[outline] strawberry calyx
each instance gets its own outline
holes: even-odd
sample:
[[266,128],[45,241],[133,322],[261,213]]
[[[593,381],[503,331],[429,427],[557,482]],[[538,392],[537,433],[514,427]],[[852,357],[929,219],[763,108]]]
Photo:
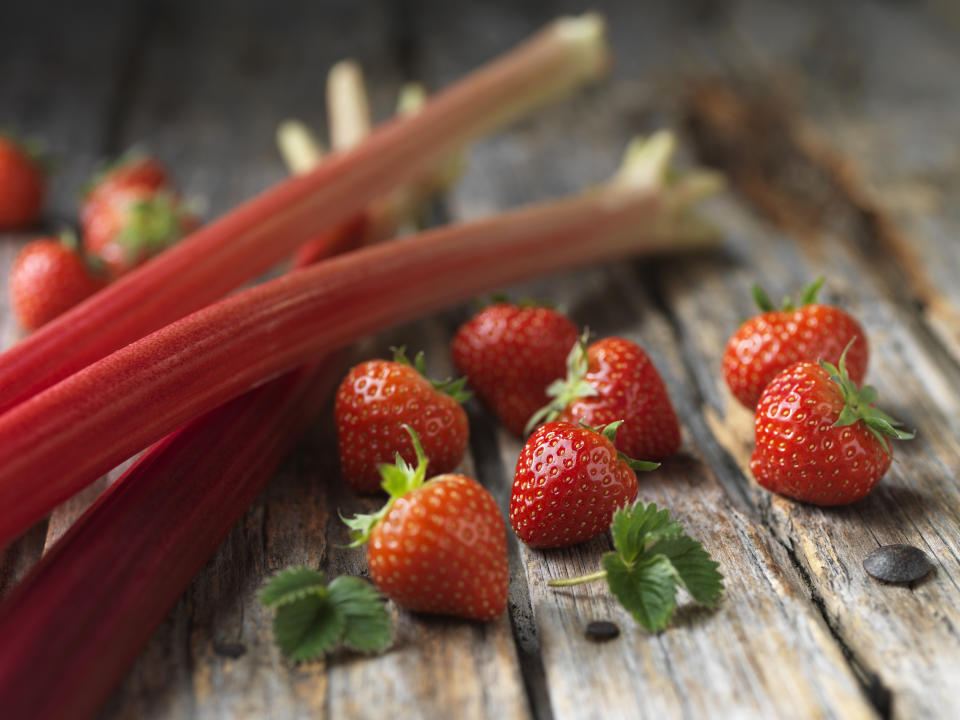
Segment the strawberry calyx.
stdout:
[[105,264],[99,257],[93,256],[86,252],[75,231],[71,229],[66,228],[61,230],[57,236],[57,239],[62,246],[72,253],[78,255],[88,270],[99,280],[105,280],[107,273]]
[[[633,471],[651,471],[660,467],[660,462],[638,460],[630,457],[621,451],[617,450],[618,457],[630,467]],[[616,435],[617,431],[624,421],[618,420],[608,424],[600,430],[580,421],[580,426],[602,435],[616,448]]]
[[127,211],[126,222],[117,239],[118,244],[124,248],[132,259],[136,259],[144,251],[152,255],[175,243],[182,237],[184,230],[183,216],[177,199],[171,193],[160,191],[148,198],[132,203]]
[[585,330],[567,356],[567,375],[565,379],[559,379],[550,384],[546,390],[546,394],[553,399],[545,406],[532,415],[524,430],[528,434],[542,422],[550,422],[556,419],[569,404],[578,398],[583,397],[595,396],[599,393],[594,386],[585,380],[588,369],[587,344],[589,337],[589,330]]
[[832,427],[843,427],[852,425],[858,422],[863,422],[864,426],[880,443],[887,454],[891,454],[889,439],[905,440],[915,438],[915,433],[899,429],[903,424],[872,405],[878,398],[877,390],[871,385],[857,386],[849,376],[846,366],[846,354],[853,343],[852,339],[843,351],[838,366],[820,359],[819,364],[828,374],[831,380],[839,385],[843,398],[844,406]]
[[413,367],[417,372],[427,380],[434,389],[453,398],[456,402],[463,404],[472,397],[472,393],[465,389],[467,377],[449,378],[441,381],[433,380],[427,376],[424,351],[418,351],[412,363],[405,354],[406,346],[392,348],[394,355],[393,361],[399,364]]
[[[782,301],[779,310],[785,312],[789,312],[808,305],[816,303],[818,294],[824,283],[824,278],[821,276],[803,288],[798,304],[789,296],[785,296]],[[756,304],[762,312],[770,312],[778,310],[765,292],[759,285],[755,284],[751,287],[751,293]]]
[[384,463],[379,466],[379,471],[383,480],[380,486],[390,495],[387,502],[377,513],[357,515],[351,518],[340,516],[342,521],[347,525],[350,531],[351,542],[344,547],[358,547],[367,542],[374,528],[389,512],[397,499],[421,487],[425,483],[428,459],[424,452],[416,431],[404,423],[403,428],[407,431],[411,438],[417,460],[416,466],[411,468],[398,451],[394,465]]

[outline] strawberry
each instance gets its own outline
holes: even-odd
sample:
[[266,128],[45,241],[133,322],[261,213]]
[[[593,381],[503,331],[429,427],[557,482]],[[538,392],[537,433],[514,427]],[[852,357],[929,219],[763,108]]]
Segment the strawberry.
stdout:
[[43,166],[36,153],[24,145],[5,135],[0,135],[0,230],[12,230],[28,227],[36,221],[40,211],[46,184]]
[[815,362],[819,360],[836,363],[845,347],[853,341],[846,359],[851,378],[856,384],[862,382],[867,367],[869,350],[866,335],[860,325],[849,314],[837,307],[815,303],[824,278],[820,278],[803,290],[799,308],[789,298],[785,298],[781,310],[775,310],[769,298],[757,285],[753,289],[754,298],[763,313],[746,321],[728,341],[722,361],[724,377],[733,394],[744,406],[754,409],[766,385],[783,369],[800,361]]
[[136,151],[132,151],[127,153],[114,163],[103,169],[91,180],[84,195],[81,211],[82,224],[87,224],[90,213],[95,213],[98,204],[108,199],[114,192],[121,191],[134,187],[144,188],[148,190],[158,191],[169,186],[168,176],[165,169],[155,158]]
[[678,421],[661,377],[645,352],[636,344],[621,338],[605,338],[587,346],[585,336],[572,349],[567,360],[567,378],[556,382],[547,389],[553,401],[532,417],[528,427],[532,427],[542,420],[558,420],[601,427],[618,420],[625,422],[617,434],[616,447],[629,457],[657,460],[673,455],[679,448],[681,439]]
[[452,342],[452,359],[459,371],[467,376],[471,387],[511,433],[521,436],[530,417],[549,400],[545,390],[550,383],[565,375],[565,360],[578,335],[577,327],[565,316],[551,308],[519,305],[502,302],[487,306],[459,328]]
[[425,483],[427,460],[416,433],[406,425],[418,464],[413,469],[397,454],[396,465],[382,465],[383,488],[390,496],[386,505],[377,513],[344,520],[351,529],[352,547],[368,542],[367,557],[371,578],[384,594],[400,606],[413,611],[449,615],[479,620],[491,620],[502,614],[506,607],[509,578],[505,524],[493,496],[475,480],[462,475],[441,474]]
[[415,461],[415,449],[403,426],[410,425],[421,437],[432,466],[438,472],[447,472],[455,468],[463,458],[469,437],[467,416],[460,404],[470,395],[463,390],[465,380],[432,382],[424,376],[423,353],[418,354],[412,367],[400,347],[394,361],[376,360],[364,362],[350,370],[337,391],[334,411],[342,473],[347,483],[359,492],[376,492],[381,486],[380,464],[390,462],[398,453],[409,462]]
[[819,363],[799,362],[782,371],[765,389],[757,406],[755,423],[756,441],[750,465],[752,473],[760,485],[774,492],[806,502],[824,506],[848,504],[864,497],[872,490],[891,464],[892,456],[888,438],[907,439],[914,435],[898,429],[899,423],[872,405],[878,395],[872,386],[857,387],[849,377],[844,352],[837,367],[825,361]]
[[131,185],[112,189],[107,193],[101,193],[96,201],[85,208],[83,227],[85,252],[104,263],[111,277],[119,277],[180,239],[195,226],[195,219],[182,208],[179,199],[167,190],[158,190],[145,185]]
[[10,303],[19,322],[25,330],[34,330],[64,312],[104,286],[104,281],[90,271],[83,259],[70,245],[76,246],[76,240],[66,236],[62,239],[46,238],[32,241],[22,249],[13,264],[9,281]]
[[574,425],[567,422],[550,422],[538,428],[525,443],[518,460],[514,477],[509,514],[511,526],[522,541],[534,548],[556,548],[579,543],[606,531],[616,510],[632,502],[638,494],[638,482],[634,470],[650,470],[659,466],[655,463],[631,460],[617,450],[615,440],[621,420],[609,424],[600,432],[588,427]]

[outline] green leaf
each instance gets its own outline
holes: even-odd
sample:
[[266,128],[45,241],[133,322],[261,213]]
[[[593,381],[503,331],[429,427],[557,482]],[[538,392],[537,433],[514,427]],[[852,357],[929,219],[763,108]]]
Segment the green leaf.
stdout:
[[601,559],[607,574],[607,581],[611,591],[640,624],[649,631],[657,631],[666,627],[676,607],[676,596],[677,573],[668,559],[660,555],[645,558],[642,562],[632,566],[625,563],[617,553],[606,553]]
[[296,601],[282,605],[278,609],[273,625],[276,643],[291,660],[298,661],[312,660],[321,657],[336,646],[343,635],[346,625],[346,617],[340,608],[331,603],[327,596],[309,595]]
[[382,652],[392,642],[393,628],[392,618],[387,610],[383,596],[369,583],[357,577],[349,576],[341,576],[332,581],[329,587],[329,601],[342,612],[346,620],[343,642],[347,647],[362,652]]
[[671,520],[668,509],[658,510],[656,504],[645,505],[641,502],[637,502],[632,507],[618,509],[614,514],[611,529],[614,546],[626,564],[631,564],[642,554],[650,541],[662,537],[670,537],[681,534],[683,530],[679,523]]
[[587,345],[590,330],[586,329],[577,342],[571,349],[567,357],[567,375],[565,379],[553,381],[546,389],[547,396],[551,398],[550,402],[531,416],[525,428],[525,432],[529,434],[542,422],[549,422],[555,420],[559,415],[571,402],[580,397],[588,397],[597,395],[597,389],[585,379],[588,369]]
[[322,572],[308,567],[291,567],[281,571],[268,581],[267,585],[260,592],[259,599],[262,604],[268,607],[279,606],[300,600],[309,595],[326,594],[326,578]]
[[824,283],[824,277],[820,276],[812,283],[808,285],[803,289],[800,301],[800,305],[803,306],[814,304],[817,300],[818,294]]
[[675,570],[680,581],[690,594],[697,602],[711,607],[716,605],[722,596],[723,588],[722,576],[717,569],[719,565],[703,548],[701,543],[686,534],[673,537],[663,537],[647,549],[649,554],[667,558]]
[[751,294],[758,308],[763,312],[769,312],[775,310],[775,307],[766,292],[758,285],[754,284],[751,288]]
[[389,495],[388,501],[378,512],[371,514],[361,514],[351,518],[340,517],[350,530],[352,542],[345,547],[357,547],[367,542],[374,527],[389,511],[396,499],[423,485],[425,480],[428,461],[416,432],[408,425],[402,425],[410,436],[417,458],[417,464],[415,468],[409,465],[398,451],[394,465],[380,464],[379,470],[383,479],[381,486]]

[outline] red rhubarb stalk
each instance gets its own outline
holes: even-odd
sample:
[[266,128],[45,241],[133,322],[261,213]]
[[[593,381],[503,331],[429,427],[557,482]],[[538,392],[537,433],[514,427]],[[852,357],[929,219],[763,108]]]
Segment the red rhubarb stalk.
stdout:
[[678,245],[643,230],[656,222],[658,210],[676,206],[705,188],[698,178],[690,178],[665,191],[617,179],[591,194],[533,206],[481,221],[450,226],[363,249],[281,277],[218,302],[121,349],[0,417],[0,547],[6,544],[52,508],[115,465],[190,420],[267,379],[365,335],[501,285],[598,260],[609,259]]
[[198,231],[65,314],[8,351],[0,360],[0,413],[12,407],[89,364],[220,297],[274,265],[315,233],[343,222],[398,185],[416,177],[443,156],[481,135],[601,74],[608,62],[601,17],[589,15],[555,21],[522,45],[435,96],[422,111],[388,122],[353,150],[335,155],[312,171],[279,184]]
[[0,716],[11,718],[86,718],[94,715],[163,618],[258,493],[342,376],[342,363],[337,352],[317,369],[293,371],[230,402],[169,436],[146,453],[120,480],[107,490],[0,605]]
[[[93,717],[159,623],[275,471],[278,464],[342,376],[346,353],[339,351],[320,363],[296,369],[214,410],[154,445],[95,503],[41,561],[0,608],[0,686],[0,704],[11,717],[55,718],[68,709],[72,718]],[[288,166],[293,174],[320,161],[322,152],[306,128],[285,124],[277,139]],[[359,245],[362,230],[354,224],[326,235],[339,239],[336,243],[313,242],[315,255]],[[360,83],[339,91],[336,106],[366,92]]]

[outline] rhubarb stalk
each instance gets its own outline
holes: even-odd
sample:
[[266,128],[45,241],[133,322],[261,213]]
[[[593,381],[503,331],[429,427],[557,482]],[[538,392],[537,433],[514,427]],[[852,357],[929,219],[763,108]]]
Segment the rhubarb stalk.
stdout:
[[314,170],[281,183],[196,232],[63,315],[5,353],[0,360],[0,412],[5,411],[91,363],[226,294],[289,255],[301,243],[318,232],[347,220],[400,184],[418,177],[440,158],[494,128],[602,74],[608,61],[601,16],[591,14],[557,20],[510,52],[433,97],[422,111],[386,123],[355,149],[336,154]]
[[75,374],[0,417],[0,546],[5,545],[56,505],[113,466],[183,424],[261,382],[364,335],[413,318],[495,287],[590,262],[674,247],[678,244],[648,233],[662,208],[674,208],[716,187],[713,179],[698,174],[663,187],[667,167],[661,156],[655,182],[631,182],[627,171],[592,193],[555,202],[536,205],[480,221],[444,227],[382,245],[371,246],[286,275],[216,303],[119,350]]
[[[275,471],[277,465],[324,403],[343,373],[346,352],[336,352],[320,363],[296,369],[214,410],[154,445],[95,503],[41,561],[0,608],[0,704],[11,717],[54,718],[68,708],[72,718],[93,717],[159,623]],[[320,160],[321,151],[303,124],[284,123],[277,139],[289,169],[294,173]],[[352,82],[340,88],[328,105],[340,106],[366,94],[361,82]],[[349,244],[358,245],[362,236],[345,229],[337,234]],[[314,250],[333,252],[338,246],[316,244]],[[334,141],[355,124],[332,131]]]

